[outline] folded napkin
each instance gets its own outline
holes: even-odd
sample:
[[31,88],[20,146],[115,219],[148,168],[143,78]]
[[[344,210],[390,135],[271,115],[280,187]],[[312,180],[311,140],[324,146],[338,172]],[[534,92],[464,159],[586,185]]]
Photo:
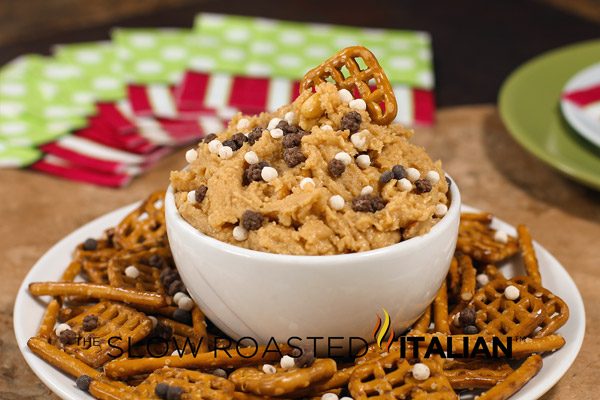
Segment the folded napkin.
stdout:
[[273,110],[292,101],[298,94],[300,81],[304,73],[343,47],[360,44],[370,48],[379,59],[393,85],[399,108],[397,121],[407,125],[430,124],[434,119],[433,74],[430,36],[423,32],[372,29],[292,22],[202,13],[195,20],[193,29],[118,28],[113,30],[111,41],[58,45],[53,48],[53,56],[25,55],[2,67],[0,73],[0,167],[25,167],[74,180],[114,187],[126,185],[176,147],[193,143],[206,134],[223,130],[228,120],[238,112],[252,114]]

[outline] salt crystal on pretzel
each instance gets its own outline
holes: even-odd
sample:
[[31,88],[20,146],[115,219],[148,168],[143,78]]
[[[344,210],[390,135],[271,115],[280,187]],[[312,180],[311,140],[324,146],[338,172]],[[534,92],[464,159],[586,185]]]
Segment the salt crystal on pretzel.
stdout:
[[[363,98],[351,100],[345,92],[343,96],[344,100],[349,100],[349,104],[356,103],[355,107],[366,109],[374,122],[382,125],[391,123],[397,115],[397,105],[391,85],[383,70],[374,55],[367,48],[360,46],[354,46],[343,49],[317,67],[307,72],[302,81],[301,86],[302,90],[306,90],[333,79],[338,89],[346,89],[351,93],[356,89]],[[359,58],[364,61],[365,68],[361,68],[358,62]],[[375,89],[371,90],[370,83],[373,79],[375,83]],[[348,76],[344,76],[344,68],[349,72]],[[356,102],[362,99],[362,103]]]

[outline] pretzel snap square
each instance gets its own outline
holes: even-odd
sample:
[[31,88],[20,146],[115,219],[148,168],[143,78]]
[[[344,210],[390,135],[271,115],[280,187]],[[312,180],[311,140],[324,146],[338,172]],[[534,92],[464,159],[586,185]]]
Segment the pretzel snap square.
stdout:
[[[339,89],[346,89],[352,92],[358,91],[366,104],[369,115],[375,123],[383,125],[391,123],[397,115],[397,103],[390,83],[385,73],[376,58],[367,48],[360,46],[354,46],[343,49],[317,67],[307,72],[302,81],[301,86],[304,91],[326,82],[333,81]],[[365,68],[360,67],[359,58],[364,62]],[[371,89],[372,82],[375,87]]]
[[120,348],[120,352],[125,352],[128,348],[130,343],[134,344],[145,338],[152,331],[152,322],[146,315],[122,304],[104,301],[88,307],[83,312],[66,322],[73,334],[71,340],[65,342],[62,337],[54,337],[53,341],[64,348],[67,353],[71,354],[93,368],[98,368],[114,358],[110,355],[119,356],[119,350],[110,346],[109,342]]

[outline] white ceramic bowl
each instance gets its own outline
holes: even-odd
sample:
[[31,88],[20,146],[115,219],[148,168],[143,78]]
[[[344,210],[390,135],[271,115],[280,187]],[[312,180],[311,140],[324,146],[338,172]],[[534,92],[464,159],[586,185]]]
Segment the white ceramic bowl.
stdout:
[[[427,234],[380,249],[352,254],[325,256],[299,256],[274,254],[249,250],[219,241],[201,233],[184,220],[177,211],[171,186],[166,195],[166,219],[169,241],[177,267],[189,293],[213,323],[232,338],[250,337],[265,344],[271,337],[284,342],[291,337],[344,337],[331,342],[346,349],[350,337],[359,337],[371,342],[378,313],[383,318],[383,309],[388,310],[395,333],[401,333],[420,316],[433,299],[447,273],[455,247],[460,216],[460,192],[453,181],[451,187],[451,204],[447,213]],[[317,346],[322,350],[326,340],[317,339]]]

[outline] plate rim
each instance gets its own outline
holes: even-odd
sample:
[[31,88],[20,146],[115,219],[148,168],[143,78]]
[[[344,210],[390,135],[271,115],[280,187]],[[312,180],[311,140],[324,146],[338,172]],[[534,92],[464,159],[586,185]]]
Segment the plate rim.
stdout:
[[[13,330],[19,350],[29,367],[40,380],[54,393],[63,399],[70,400],[77,400],[83,398],[93,399],[87,394],[79,393],[79,397],[75,397],[62,385],[53,381],[44,369],[38,369],[36,363],[55,370],[59,373],[66,375],[35,355],[27,346],[27,333],[22,331],[21,326],[17,325],[17,316],[23,314],[24,300],[25,296],[29,296],[27,289],[28,285],[37,271],[43,267],[58,249],[74,238],[80,236],[93,225],[102,225],[106,219],[106,224],[121,215],[125,215],[142,203],[138,201],[108,212],[84,224],[71,232],[52,245],[34,264],[27,273],[19,287],[13,309]],[[534,240],[536,251],[542,251],[554,264],[552,268],[556,268],[568,277],[567,284],[571,287],[576,305],[568,304],[571,310],[581,310],[581,314],[578,319],[579,323],[572,339],[569,343],[574,346],[570,356],[561,359],[561,365],[555,367],[545,379],[529,389],[536,399],[542,396],[553,387],[568,371],[579,354],[585,335],[586,320],[585,315],[585,305],[580,292],[572,277],[563,265],[546,249]],[[494,222],[508,226],[512,230],[516,229],[513,225],[495,216]],[[479,211],[477,208],[463,204],[460,211]]]
[[[512,138],[520,144],[523,148],[548,165],[575,180],[583,184],[596,190],[600,190],[600,176],[597,176],[590,172],[581,170],[566,163],[561,159],[558,160],[540,148],[536,143],[529,139],[528,135],[522,133],[522,129],[518,127],[513,118],[507,114],[508,106],[507,94],[512,88],[515,82],[521,75],[538,66],[545,61],[546,58],[559,55],[564,52],[578,48],[584,48],[590,46],[600,46],[600,39],[592,39],[564,46],[547,51],[532,58],[511,72],[501,85],[498,97],[498,107],[501,118]],[[557,101],[560,97],[560,90],[557,94]]]
[[[569,78],[569,79],[562,88],[560,100],[561,112],[567,121],[576,132],[595,146],[600,147],[600,122],[599,125],[599,130],[591,130],[585,123],[580,121],[579,113],[583,112],[576,106],[561,96],[569,90],[573,90],[576,82],[585,76],[590,75],[594,72],[598,72],[600,75],[600,61],[582,69]],[[600,78],[597,83],[600,83]]]

